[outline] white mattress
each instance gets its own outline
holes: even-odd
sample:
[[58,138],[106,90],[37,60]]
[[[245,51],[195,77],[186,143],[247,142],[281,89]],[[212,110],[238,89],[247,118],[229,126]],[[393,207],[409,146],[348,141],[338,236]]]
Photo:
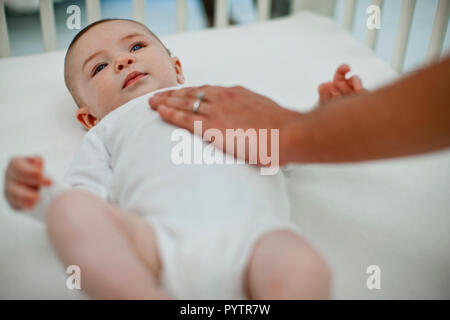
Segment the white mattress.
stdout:
[[[333,299],[450,298],[450,152],[443,152],[406,159],[348,165],[315,165],[293,166],[287,171],[294,219],[304,231],[305,235],[329,261],[333,271]],[[320,82],[331,79],[335,69],[340,63],[347,62],[362,79],[370,90],[396,78],[396,72],[329,19],[304,12],[294,16],[261,24],[175,35],[161,38],[182,61],[188,84],[243,85],[271,97],[286,107],[304,111],[310,109],[317,100],[317,87]],[[84,132],[74,120],[75,106],[65,88],[63,80],[63,51],[0,60],[0,161],[2,176],[10,157],[17,154],[39,153],[45,157],[48,169],[58,177],[63,174]],[[46,237],[44,225],[10,210],[4,199],[0,203],[0,298],[75,299],[86,298],[80,291],[66,289],[65,282],[67,276],[63,267],[57,259]],[[366,268],[370,265],[378,265],[381,269],[381,290],[368,290]]]

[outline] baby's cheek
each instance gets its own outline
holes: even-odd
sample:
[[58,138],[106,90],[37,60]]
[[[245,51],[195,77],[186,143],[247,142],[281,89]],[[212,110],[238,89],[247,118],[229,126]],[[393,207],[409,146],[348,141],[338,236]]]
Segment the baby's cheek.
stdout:
[[104,88],[100,86],[96,88],[95,87],[95,91],[93,91],[88,103],[91,107],[97,118],[101,118],[106,111],[107,105],[107,101],[106,97],[108,96],[107,88]]
[[[109,81],[105,80],[106,81],[100,81],[99,88],[98,87],[97,93],[98,99],[102,106],[104,106],[113,102],[116,101],[118,96],[120,92],[120,88]],[[108,102],[110,103],[105,103]]]
[[174,71],[172,72],[167,72],[165,73],[164,82],[162,86],[163,87],[170,87],[175,86],[178,84],[177,81],[177,76],[175,72]]

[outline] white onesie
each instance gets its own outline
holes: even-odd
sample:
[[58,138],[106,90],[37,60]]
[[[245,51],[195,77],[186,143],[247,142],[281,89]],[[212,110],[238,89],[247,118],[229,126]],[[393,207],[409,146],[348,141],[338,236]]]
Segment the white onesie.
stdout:
[[[148,221],[155,228],[162,265],[162,284],[167,293],[175,299],[245,299],[243,287],[243,272],[255,242],[263,233],[282,228],[298,232],[297,227],[290,220],[290,208],[283,175],[279,172],[274,175],[261,175],[258,167],[242,164],[175,164],[171,159],[173,147],[180,142],[171,139],[174,130],[181,130],[161,120],[158,114],[149,107],[148,100],[155,92],[134,99],[111,112],[86,134],[78,151],[63,181],[66,186],[84,188],[129,212],[134,212]],[[198,143],[208,146],[201,138],[188,133],[190,137]],[[198,150],[193,149],[192,158]]]

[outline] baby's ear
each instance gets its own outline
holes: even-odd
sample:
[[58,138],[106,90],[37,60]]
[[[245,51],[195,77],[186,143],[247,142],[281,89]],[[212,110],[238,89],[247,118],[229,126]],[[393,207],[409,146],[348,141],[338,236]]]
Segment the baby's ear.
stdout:
[[98,119],[94,116],[84,107],[80,107],[76,112],[76,117],[79,122],[88,130],[95,126],[98,122]]
[[183,84],[185,80],[180,60],[176,57],[172,57],[171,59],[175,69],[177,79],[177,83],[179,84]]

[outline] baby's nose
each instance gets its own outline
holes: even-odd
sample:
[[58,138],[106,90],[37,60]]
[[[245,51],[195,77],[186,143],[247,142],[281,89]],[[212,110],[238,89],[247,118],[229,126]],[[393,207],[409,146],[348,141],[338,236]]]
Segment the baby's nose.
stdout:
[[117,59],[116,66],[115,66],[116,71],[121,71],[122,69],[127,67],[135,62],[133,57],[121,57]]

